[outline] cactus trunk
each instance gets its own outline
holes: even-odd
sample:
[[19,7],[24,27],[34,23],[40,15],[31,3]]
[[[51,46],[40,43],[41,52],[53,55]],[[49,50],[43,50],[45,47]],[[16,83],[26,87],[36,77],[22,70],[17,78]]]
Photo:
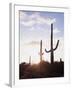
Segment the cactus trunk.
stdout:
[[39,52],[40,57],[40,61],[42,61],[42,56],[44,53],[42,51],[42,39],[40,42],[40,54]]
[[42,39],[40,42],[40,61],[42,61]]

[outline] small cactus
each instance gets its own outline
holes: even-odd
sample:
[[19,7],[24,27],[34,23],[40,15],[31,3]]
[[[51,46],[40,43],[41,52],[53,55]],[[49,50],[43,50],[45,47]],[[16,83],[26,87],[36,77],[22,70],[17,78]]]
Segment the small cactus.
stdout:
[[31,55],[29,58],[29,64],[31,64]]
[[42,51],[42,39],[40,42],[40,54],[39,52],[40,56],[40,61],[42,61],[42,56],[44,53]]

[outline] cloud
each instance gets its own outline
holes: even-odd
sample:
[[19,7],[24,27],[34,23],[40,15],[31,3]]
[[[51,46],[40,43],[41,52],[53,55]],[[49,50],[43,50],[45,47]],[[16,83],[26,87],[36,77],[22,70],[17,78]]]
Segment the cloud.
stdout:
[[35,23],[35,21],[33,20],[29,21],[25,21],[27,22],[22,21],[22,25],[26,26],[27,27],[31,26],[32,27]]
[[35,25],[39,25],[43,24],[50,25],[52,23],[56,22],[56,19],[51,17],[45,17],[41,15],[39,14],[41,13],[36,12],[31,14],[31,15],[25,12],[22,12],[21,10],[20,15],[20,22],[23,26],[27,27],[31,27]]
[[[57,27],[53,29],[53,34],[57,34],[61,32],[61,29],[60,31]],[[50,35],[51,34],[51,30],[51,29],[47,31],[49,31],[48,34]]]
[[57,28],[56,28],[53,30],[54,34],[60,33],[60,30]]
[[31,41],[27,43],[25,44],[27,45],[39,45],[41,43],[38,41]]
[[49,17],[47,18],[39,17],[38,19],[38,23],[42,24],[43,22],[43,24],[52,25],[50,24],[56,22],[56,19],[54,17],[53,19]]

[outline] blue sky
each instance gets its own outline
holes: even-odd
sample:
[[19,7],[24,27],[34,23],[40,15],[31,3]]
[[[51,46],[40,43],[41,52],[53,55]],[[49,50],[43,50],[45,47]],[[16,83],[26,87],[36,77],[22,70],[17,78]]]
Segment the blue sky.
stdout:
[[[33,49],[37,48],[36,51],[36,53],[40,51],[38,51],[39,49],[39,44],[40,40],[43,40],[44,44],[43,42],[44,46],[43,44],[44,49],[46,46],[50,48],[50,46],[48,46],[49,44],[48,45],[44,42],[46,42],[50,43],[50,35],[51,27],[51,23],[53,23],[54,28],[53,26],[54,38],[55,40],[60,39],[61,39],[61,45],[63,46],[63,42],[64,30],[64,13],[58,12],[47,12],[43,11],[39,12],[40,11],[36,12],[38,11],[21,11],[19,12],[20,18],[20,47],[21,59],[23,59],[24,61],[25,52],[26,54],[25,49],[27,52],[27,50],[32,44],[31,50],[35,50]],[[29,55],[29,53],[28,56],[27,54],[25,58],[30,56]],[[61,57],[63,58],[63,54]],[[56,40],[54,43],[55,45]],[[36,43],[37,45],[35,48]],[[62,48],[63,51],[63,47]],[[57,56],[59,56],[58,54]],[[62,54],[62,51],[61,52]]]
[[[23,15],[21,20],[20,18],[20,26],[21,38],[24,33],[26,36],[26,33],[28,37],[29,36],[28,33],[32,35],[33,36],[34,35],[35,37],[37,33],[38,36],[38,33],[42,33],[40,34],[45,33],[46,36],[46,32],[48,28],[49,29],[48,32],[50,29],[50,25],[49,25],[45,23],[42,23],[38,24],[40,23],[34,23],[33,26],[30,27],[26,25],[23,25],[22,22],[31,22],[29,21],[34,20],[36,22],[37,17],[38,18],[41,17],[42,18],[46,20],[46,23],[48,18],[55,19],[56,21],[54,23],[54,30],[55,28],[59,31],[61,32],[59,33],[58,33],[54,36],[63,36],[64,32],[63,34],[64,30],[64,14],[63,13],[55,12],[41,12],[27,11],[20,11],[20,14],[24,13],[26,17],[25,19],[24,19]],[[38,15],[34,18],[32,18],[30,19],[30,15],[31,16],[35,15],[36,14]],[[35,28],[36,30],[33,31],[35,32],[31,32],[31,27],[32,29]],[[30,20],[28,20],[27,21],[28,17]],[[40,30],[37,29],[39,29],[40,27]],[[37,22],[38,22],[39,21],[37,21]],[[38,16],[39,16],[39,17],[38,17]],[[26,19],[26,18],[27,18],[27,19]]]

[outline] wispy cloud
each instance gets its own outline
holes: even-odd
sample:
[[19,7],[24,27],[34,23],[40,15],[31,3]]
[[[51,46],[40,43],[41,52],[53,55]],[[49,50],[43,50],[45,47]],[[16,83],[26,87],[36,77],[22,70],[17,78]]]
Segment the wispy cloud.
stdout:
[[54,31],[54,34],[60,33],[60,30],[57,28],[56,28],[52,31]]
[[24,44],[27,45],[39,45],[41,43],[38,41],[31,41],[27,43]]
[[22,21],[21,24],[27,27],[32,27],[35,23],[35,21],[34,20],[31,20],[27,21]]
[[21,19],[20,23],[24,26],[29,27],[35,26],[33,25],[38,25],[45,24],[50,25],[52,23],[56,22],[56,19],[51,17],[43,17],[39,14],[41,13],[35,13],[37,12],[30,14],[32,15],[28,15],[26,12],[22,12],[21,10],[20,15],[20,21]]

